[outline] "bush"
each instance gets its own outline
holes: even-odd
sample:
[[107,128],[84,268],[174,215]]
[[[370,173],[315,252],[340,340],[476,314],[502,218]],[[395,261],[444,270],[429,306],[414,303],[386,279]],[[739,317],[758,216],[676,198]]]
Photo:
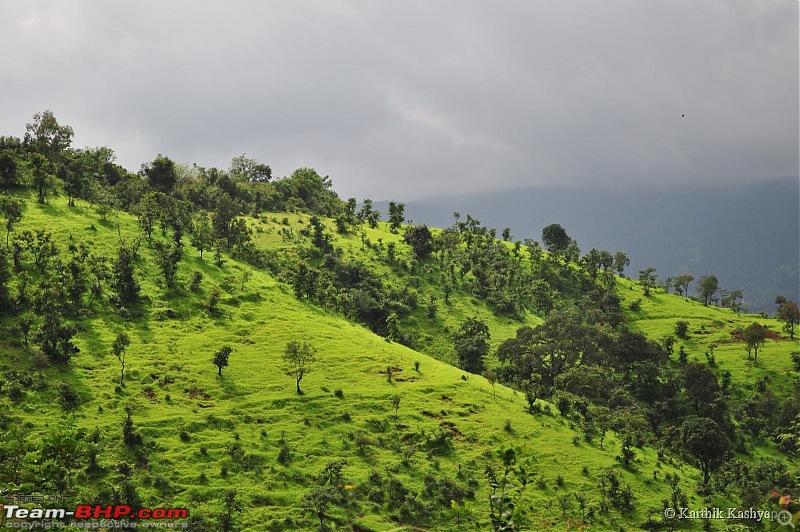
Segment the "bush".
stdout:
[[217,306],[222,296],[222,292],[219,287],[214,287],[209,294],[209,298],[207,304],[207,308],[209,312],[214,313],[217,311]]
[[192,279],[190,283],[190,290],[194,292],[199,291],[200,285],[202,281],[203,277],[202,271],[195,270],[192,275]]
[[277,460],[279,464],[285,466],[292,460],[291,450],[285,442],[281,446],[279,452],[277,456]]
[[130,447],[135,447],[142,444],[142,436],[138,431],[135,426],[132,419],[132,411],[130,407],[126,407],[126,418],[123,422],[123,442]]
[[343,391],[340,389],[336,389],[334,392],[335,397],[339,398],[343,398]]
[[680,320],[675,323],[675,334],[681,338],[685,338],[688,332],[689,328],[689,323],[686,321]]
[[76,390],[66,382],[60,382],[56,388],[58,392],[60,401],[64,408],[71,408],[75,406],[78,402],[78,395]]

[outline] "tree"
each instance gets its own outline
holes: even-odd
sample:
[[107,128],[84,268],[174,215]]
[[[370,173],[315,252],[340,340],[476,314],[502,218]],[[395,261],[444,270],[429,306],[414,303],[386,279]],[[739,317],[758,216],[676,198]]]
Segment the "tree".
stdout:
[[362,207],[358,214],[359,221],[363,223],[366,222],[372,229],[377,228],[378,223],[380,220],[381,215],[380,211],[374,209],[372,200],[367,198],[363,200]]
[[52,309],[44,314],[43,322],[39,329],[34,336],[33,340],[41,348],[43,353],[52,361],[56,363],[68,363],[72,355],[79,352],[79,348],[72,343],[73,336],[77,333],[77,328],[64,322],[63,315]]
[[51,169],[51,163],[42,155],[38,153],[34,153],[30,156],[29,161],[32,179],[32,183],[37,192],[37,199],[39,203],[46,203],[46,197],[53,188],[55,184]]
[[656,286],[657,277],[656,269],[652,267],[647,268],[639,271],[639,284],[642,286],[645,297],[650,295],[650,290]]
[[782,306],[788,301],[786,297],[782,295],[777,295],[775,298],[774,302],[777,306],[776,311],[776,318],[779,314]]
[[351,228],[357,224],[356,208],[357,204],[356,198],[349,198],[346,203],[344,203],[341,210],[337,215],[335,220],[336,222],[338,232],[344,234],[348,232]]
[[8,191],[17,184],[17,181],[19,173],[19,169],[16,160],[9,153],[2,153],[0,156],[0,186],[4,191]]
[[454,336],[454,347],[455,355],[459,362],[459,367],[464,370],[475,374],[479,374],[483,371],[484,365],[484,358],[489,351],[489,343],[490,335],[488,327],[485,323],[476,317],[471,317],[461,324],[459,329]]
[[318,251],[321,256],[331,251],[332,249],[330,234],[325,233],[325,227],[320,218],[315,215],[310,217],[309,221],[312,231],[312,242],[314,246]]
[[175,277],[177,273],[179,263],[182,257],[182,244],[178,242],[173,241],[169,243],[155,242],[153,245],[156,255],[157,262],[161,269],[164,276],[165,282],[167,287],[173,287]]
[[259,163],[256,159],[248,158],[244,153],[233,158],[229,169],[229,173],[232,179],[237,182],[253,182],[262,183],[269,182],[272,177],[272,170],[267,164]]
[[[598,328],[582,324],[577,316],[564,312],[554,312],[541,324],[535,327],[525,326],[519,328],[514,338],[507,339],[497,349],[498,360],[509,368],[505,369],[510,377],[518,382],[535,376],[541,380],[541,384],[547,389],[553,386],[558,376],[572,367],[598,360],[600,349],[600,344],[604,342],[603,336]],[[642,347],[637,343],[635,347],[637,351]]]
[[524,529],[526,515],[524,506],[520,504],[520,500],[533,472],[527,460],[518,464],[520,449],[497,449],[496,454],[502,464],[501,470],[497,471],[493,465],[487,466],[486,471],[487,478],[491,492],[489,499],[490,508],[490,521],[493,532],[512,532]]
[[220,530],[224,532],[232,532],[235,528],[235,513],[242,511],[243,507],[237,500],[237,492],[234,490],[227,490],[222,498],[223,508],[223,512],[217,515],[217,520]]
[[212,227],[215,240],[223,242],[226,250],[231,250],[234,246],[246,243],[250,238],[250,231],[247,227],[245,222],[237,217],[237,209],[235,203],[226,195],[222,194],[217,197],[217,204],[216,209],[212,217]]
[[678,337],[682,338],[686,338],[690,325],[689,322],[682,320],[678,320],[675,324],[675,333]]
[[421,261],[428,257],[433,250],[433,237],[427,225],[420,225],[407,227],[404,236],[404,242],[411,246],[414,256]]
[[202,259],[204,250],[210,250],[212,247],[214,239],[210,221],[207,213],[202,213],[196,220],[194,224],[191,242],[194,247],[199,251],[201,260]]
[[68,197],[68,206],[75,207],[74,199],[84,196],[89,185],[89,180],[87,174],[87,170],[80,157],[71,157],[69,161],[59,165],[56,175],[63,182],[64,190]]
[[133,243],[129,245],[124,242],[120,242],[117,255],[117,259],[113,268],[113,286],[117,292],[119,298],[122,303],[128,303],[136,301],[140,290],[140,286],[134,276],[134,264],[138,255],[139,241],[137,238]]
[[754,321],[752,324],[745,328],[742,332],[742,337],[746,344],[746,348],[749,360],[751,357],[751,351],[753,354],[753,358],[754,362],[757,362],[758,351],[764,345],[766,338],[766,327]]
[[390,231],[396,234],[401,225],[405,221],[404,214],[405,205],[402,203],[396,203],[390,200],[388,207],[388,219],[390,226]]
[[282,359],[287,363],[289,373],[295,377],[296,383],[296,391],[298,395],[302,395],[300,383],[304,376],[309,370],[308,366],[315,361],[316,350],[309,342],[293,340],[288,342]]
[[307,213],[317,214],[321,216],[332,217],[341,209],[342,201],[332,189],[332,183],[329,176],[321,176],[312,168],[297,168],[289,178],[278,180],[275,184],[290,208],[296,208]]
[[673,282],[676,289],[680,289],[682,295],[688,298],[689,290],[689,286],[692,281],[694,281],[694,277],[690,274],[682,274],[674,278]]
[[177,181],[177,174],[174,162],[168,157],[159,154],[152,162],[143,164],[140,171],[140,175],[144,176],[153,190],[168,193],[172,191]]
[[790,334],[790,339],[794,340],[794,331],[796,325],[800,324],[800,309],[794,301],[789,300],[782,304],[779,310],[777,318],[784,323],[784,330]]
[[618,276],[624,277],[624,269],[630,265],[630,260],[627,255],[623,251],[618,251],[614,254],[613,263],[613,269],[620,275]]
[[711,405],[716,398],[720,390],[716,376],[711,368],[706,364],[698,362],[688,362],[683,369],[683,378],[684,388],[688,397],[693,401],[695,410],[698,413],[710,410]]
[[557,256],[566,251],[572,240],[568,235],[564,228],[559,224],[551,224],[542,229],[542,241],[550,252]]
[[717,277],[714,275],[703,275],[699,280],[696,290],[703,301],[704,305],[708,306],[712,299],[719,289],[719,283]]
[[167,197],[163,192],[148,192],[142,196],[137,207],[137,213],[140,225],[146,234],[149,241],[157,220],[165,218],[163,212]]
[[332,486],[326,486],[318,488],[304,495],[302,501],[302,506],[305,512],[312,514],[320,521],[319,530],[327,530],[324,522],[328,508],[338,500],[338,489]]
[[496,398],[496,392],[495,387],[498,377],[496,372],[492,370],[488,370],[483,373],[483,375],[491,385],[493,390],[493,397]]
[[709,418],[693,416],[684,421],[681,432],[684,449],[698,460],[703,476],[703,486],[707,485],[712,472],[725,462],[730,446],[730,442],[722,429],[716,422]]
[[744,296],[742,289],[738,289],[728,292],[724,292],[721,302],[722,307],[731,309],[737,314],[745,310],[741,302]]
[[228,366],[229,362],[229,357],[233,350],[230,346],[223,346],[216,352],[214,356],[212,361],[214,365],[218,367],[218,376],[222,376],[222,368]]
[[61,153],[70,146],[74,132],[70,126],[65,125],[63,126],[59,125],[51,110],[47,110],[33,115],[33,122],[26,124],[26,130],[24,141],[26,146],[45,157],[50,163],[56,163],[60,159]]
[[0,199],[0,214],[5,220],[5,226],[7,234],[6,243],[7,248],[9,245],[9,236],[13,226],[21,220],[23,212],[23,204],[14,198],[12,197],[4,197]]
[[112,345],[112,352],[121,364],[121,373],[120,386],[124,386],[124,376],[126,360],[126,352],[127,348],[130,344],[130,339],[127,333],[123,332],[118,334]]

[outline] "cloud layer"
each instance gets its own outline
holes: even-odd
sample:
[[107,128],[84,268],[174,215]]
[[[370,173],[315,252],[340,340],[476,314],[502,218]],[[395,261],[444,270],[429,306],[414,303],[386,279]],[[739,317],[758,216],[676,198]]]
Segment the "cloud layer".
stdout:
[[798,3],[790,1],[706,2],[672,0],[668,2],[439,1],[435,2],[342,1],[308,2],[64,2],[5,2],[0,23],[0,44],[6,50],[0,72],[0,134],[21,136],[34,113],[48,108],[76,130],[76,146],[105,144],[116,150],[120,163],[133,170],[159,153],[199,165],[226,167],[233,156],[243,152],[272,166],[276,175],[287,175],[296,167],[309,166],[331,176],[341,195],[409,200],[427,195],[529,186],[612,187],[650,183],[665,187],[699,183],[735,183],[798,174]]

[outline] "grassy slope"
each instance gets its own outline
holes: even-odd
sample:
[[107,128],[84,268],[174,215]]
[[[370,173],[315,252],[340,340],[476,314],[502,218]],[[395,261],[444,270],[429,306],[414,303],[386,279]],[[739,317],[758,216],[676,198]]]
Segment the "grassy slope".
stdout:
[[[685,491],[691,492],[699,473],[691,467],[659,464],[653,450],[637,451],[639,475],[624,471],[615,462],[620,442],[611,435],[601,451],[596,444],[573,443],[574,432],[559,416],[525,414],[523,397],[498,384],[496,400],[488,383],[478,376],[462,380],[463,372],[373,334],[294,298],[290,289],[257,270],[241,290],[237,281],[247,267],[229,259],[220,270],[187,249],[178,277],[184,287],[192,269],[205,273],[201,294],[161,288],[149,250],[143,245],[137,273],[153,308],[173,309],[178,319],[159,319],[156,311],[129,324],[105,310],[85,324],[77,342],[81,349],[68,370],[46,369],[47,380],[67,380],[82,392],[82,404],[67,414],[55,404],[53,386],[42,392],[28,391],[26,399],[9,408],[35,432],[70,421],[86,433],[99,426],[106,441],[100,461],[107,471],[101,478],[79,477],[76,500],[81,503],[101,485],[116,485],[121,477],[112,470],[116,462],[133,460],[120,443],[120,427],[126,404],[134,407],[134,420],[150,444],[149,465],[136,467],[134,478],[146,505],[189,506],[193,513],[211,515],[217,511],[222,490],[236,488],[245,509],[239,521],[246,529],[313,529],[314,518],[302,515],[299,505],[302,495],[313,489],[313,479],[331,459],[347,459],[344,476],[357,487],[359,510],[346,518],[381,531],[397,526],[383,507],[368,502],[361,491],[371,471],[392,474],[415,492],[422,492],[425,473],[456,480],[460,466],[462,478],[475,478],[480,488],[472,505],[475,520],[486,523],[488,492],[483,474],[487,454],[502,447],[524,445],[526,457],[533,458],[543,487],[531,484],[525,494],[533,509],[532,528],[561,527],[579,516],[574,499],[566,517],[556,501],[558,494],[581,493],[595,506],[599,500],[598,476],[605,468],[615,467],[637,494],[637,512],[624,518],[613,512],[594,521],[596,529],[618,528],[620,522],[642,522],[647,508],[658,507],[669,493],[663,474],[681,469]],[[101,222],[85,205],[70,210],[62,200],[43,206],[30,202],[23,221],[15,231],[47,226],[62,244],[71,237],[103,248],[110,257],[118,237],[115,225]],[[457,429],[454,452],[429,458],[421,446],[406,467],[393,445],[405,436],[422,431],[433,433],[445,422]],[[293,379],[284,373],[281,355],[287,340],[306,339],[318,348],[318,361],[301,384],[307,395],[296,396]],[[128,329],[132,339],[125,387],[117,391],[119,363],[108,351],[115,334]],[[1,327],[0,350],[3,366],[29,366],[28,357],[11,330]],[[654,318],[635,322],[644,332],[660,334],[674,315],[661,317],[644,301],[642,315]],[[230,285],[218,314],[211,315],[202,308],[211,286]],[[219,379],[210,358],[223,343],[234,347],[230,365]],[[462,317],[485,311],[469,301],[457,299],[452,304],[461,314],[442,319],[452,331]],[[226,449],[237,441],[256,467],[241,468]],[[518,324],[491,320],[493,337],[496,341],[512,335]],[[136,220],[120,213],[120,232],[127,240],[138,234]],[[292,449],[293,460],[285,467],[276,462],[281,439]],[[455,520],[444,510],[430,530],[453,530]],[[718,348],[718,360],[734,369],[734,346]],[[399,427],[395,429],[390,397],[400,394]],[[712,315],[711,309],[691,307],[690,322]],[[400,369],[393,384],[386,381],[385,369],[390,365]],[[361,432],[368,451],[359,454],[355,441]],[[772,347],[769,343],[762,354],[764,365],[770,364]],[[329,513],[345,521],[340,509]],[[692,498],[692,507],[700,507],[700,498]],[[563,477],[563,487],[556,486],[556,477]],[[188,433],[188,442],[179,437],[181,431]],[[396,238],[381,230],[383,239]],[[341,399],[332,393],[341,388]],[[513,432],[504,429],[507,419]]]
[[[467,318],[477,316],[487,324],[490,330],[490,344],[493,350],[504,340],[513,336],[518,328],[524,325],[534,326],[542,322],[538,316],[528,313],[518,317],[498,316],[485,303],[458,289],[454,290],[446,303],[443,287],[438,283],[427,280],[430,274],[440,278],[443,274],[436,265],[424,264],[427,276],[417,272],[410,272],[406,264],[411,260],[411,250],[403,241],[402,234],[391,234],[388,223],[380,222],[377,228],[370,228],[366,224],[359,228],[370,243],[384,246],[379,250],[370,249],[364,245],[360,236],[349,234],[338,234],[332,221],[327,219],[327,229],[333,237],[333,246],[342,249],[345,260],[363,262],[387,284],[398,288],[407,285],[418,293],[418,307],[408,316],[402,318],[403,329],[415,331],[422,350],[440,360],[456,365],[451,336]],[[286,250],[300,243],[308,245],[310,241],[300,235],[300,231],[308,226],[309,216],[298,214],[269,213],[261,216],[259,220],[248,219],[248,224],[254,231],[253,240],[259,247]],[[387,265],[385,246],[394,241],[397,251],[397,258],[393,266]],[[438,311],[434,319],[428,317],[426,307],[430,296],[435,298]],[[282,229],[290,229],[294,239],[282,238],[281,233]],[[489,367],[495,366],[496,361],[491,356],[486,360]],[[431,227],[433,234],[441,230]]]
[[[689,332],[684,339],[676,338],[673,357],[677,362],[678,350],[683,346],[690,360],[695,359],[705,362],[707,349],[713,345],[713,354],[719,369],[731,372],[732,382],[740,386],[751,387],[765,377],[778,396],[785,397],[790,391],[797,374],[793,369],[790,353],[800,348],[800,342],[789,340],[779,321],[753,314],[734,314],[731,310],[708,306],[693,300],[666,294],[661,290],[654,290],[650,297],[645,297],[637,284],[629,280],[620,279],[618,290],[626,315],[626,320],[637,330],[652,338],[659,338],[675,334],[675,322],[682,320],[689,323]],[[772,334],[758,354],[758,363],[748,359],[745,345],[732,334],[738,329],[742,329],[754,322],[765,325]],[[636,312],[630,310],[630,303],[640,299],[640,310]]]

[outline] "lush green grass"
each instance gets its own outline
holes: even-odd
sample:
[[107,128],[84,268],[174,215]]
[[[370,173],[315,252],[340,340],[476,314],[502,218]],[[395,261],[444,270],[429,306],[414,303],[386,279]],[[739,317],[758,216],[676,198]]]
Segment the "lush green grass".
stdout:
[[[235,488],[244,509],[238,519],[244,530],[314,530],[315,516],[302,513],[301,498],[315,488],[317,475],[332,460],[347,460],[343,470],[352,502],[347,510],[332,507],[328,513],[343,530],[350,521],[374,530],[413,529],[397,523],[398,511],[368,500],[370,474],[395,478],[426,503],[424,481],[426,474],[476,488],[469,521],[487,530],[489,490],[484,472],[495,450],[521,446],[523,458],[531,461],[535,476],[524,492],[524,504],[530,507],[530,529],[577,528],[582,518],[574,494],[583,494],[593,508],[600,502],[599,478],[607,468],[616,471],[637,495],[635,511],[599,513],[591,521],[593,530],[634,528],[671,493],[664,475],[679,473],[693,508],[701,508],[702,499],[693,493],[700,473],[688,465],[659,460],[653,449],[639,449],[632,470],[622,469],[617,460],[622,443],[612,434],[606,437],[602,451],[597,440],[588,444],[552,406],[544,405],[553,413],[527,414],[524,396],[436,360],[451,357],[448,335],[467,317],[477,314],[489,322],[494,345],[511,335],[523,323],[537,324],[539,318],[529,315],[521,321],[496,317],[483,303],[458,293],[445,306],[440,288],[428,282],[417,286],[421,303],[433,294],[440,301],[440,313],[432,321],[421,308],[407,319],[436,358],[388,341],[294,297],[290,287],[229,257],[219,269],[207,252],[204,261],[187,245],[175,289],[164,288],[151,251],[143,241],[136,272],[142,287],[141,315],[127,322],[102,302],[91,303],[92,315],[82,322],[76,344],[82,349],[68,367],[43,370],[44,390],[28,389],[20,401],[2,397],[2,406],[34,436],[71,423],[84,434],[98,428],[102,435],[101,474],[78,473],[74,485],[76,503],[94,500],[103,489],[118,485],[123,476],[114,470],[121,461],[134,464],[133,480],[146,505],[190,507],[192,515],[212,516],[219,511],[222,492]],[[753,320],[658,293],[642,300],[641,311],[630,316],[635,327],[656,338],[670,333],[677,318],[692,323],[686,349],[699,358],[710,341],[718,342],[717,361],[743,383],[766,374],[788,382],[790,342],[769,341],[756,365],[747,363],[741,344],[722,342],[732,328]],[[86,204],[67,209],[65,200],[55,199],[47,206],[28,201],[26,215],[14,232],[43,227],[53,232],[62,247],[72,239],[113,257],[120,236],[129,242],[141,234],[134,218],[122,212],[105,223]],[[257,244],[272,249],[292,247],[279,233],[281,227],[305,228],[307,216],[271,214],[250,222]],[[306,340],[318,349],[317,360],[301,383],[305,395],[298,396],[281,356],[289,340]],[[2,371],[23,368],[33,374],[29,347],[22,346],[12,318],[4,318],[0,340]],[[145,438],[146,462],[136,460],[120,441],[125,406],[133,407],[133,418]],[[338,237],[335,244],[394,282],[390,266],[362,248],[360,237]],[[120,364],[109,350],[115,335],[126,330],[131,336],[124,387],[119,388]],[[80,405],[66,411],[56,403],[55,381],[70,382],[81,395]],[[424,530],[456,530],[456,520],[449,506],[438,506]],[[210,359],[223,344],[235,349],[221,378]],[[452,448],[437,450],[425,442],[444,428],[452,435]],[[208,295],[214,287],[223,287],[224,295],[217,313],[206,310]],[[370,241],[400,241],[383,225],[366,233]],[[625,302],[641,297],[636,286],[621,280],[620,291]],[[192,270],[202,271],[205,277],[197,294],[187,288]],[[282,464],[277,459],[282,448],[289,448],[289,459]],[[394,395],[401,397],[397,419],[391,402]],[[564,494],[569,502],[565,513],[557,499]],[[387,380],[386,367],[394,367],[392,383]],[[251,274],[242,287],[243,271]]]
[[[735,385],[752,387],[760,380],[766,378],[773,389],[783,396],[790,392],[797,375],[793,368],[791,353],[800,350],[800,342],[790,340],[778,320],[751,314],[735,314],[732,310],[705,305],[696,301],[665,293],[661,290],[654,290],[649,297],[644,296],[638,284],[626,279],[620,279],[618,289],[628,321],[634,329],[642,332],[652,338],[662,338],[669,335],[675,336],[673,359],[677,361],[679,349],[682,345],[691,361],[695,359],[706,362],[706,353],[711,349],[719,369],[729,371]],[[748,359],[745,343],[734,334],[744,328],[756,321],[770,330],[770,336],[758,354],[758,362]],[[690,324],[685,338],[677,337],[675,331],[676,321],[684,321]],[[631,311],[629,305],[636,300],[641,310]]]

